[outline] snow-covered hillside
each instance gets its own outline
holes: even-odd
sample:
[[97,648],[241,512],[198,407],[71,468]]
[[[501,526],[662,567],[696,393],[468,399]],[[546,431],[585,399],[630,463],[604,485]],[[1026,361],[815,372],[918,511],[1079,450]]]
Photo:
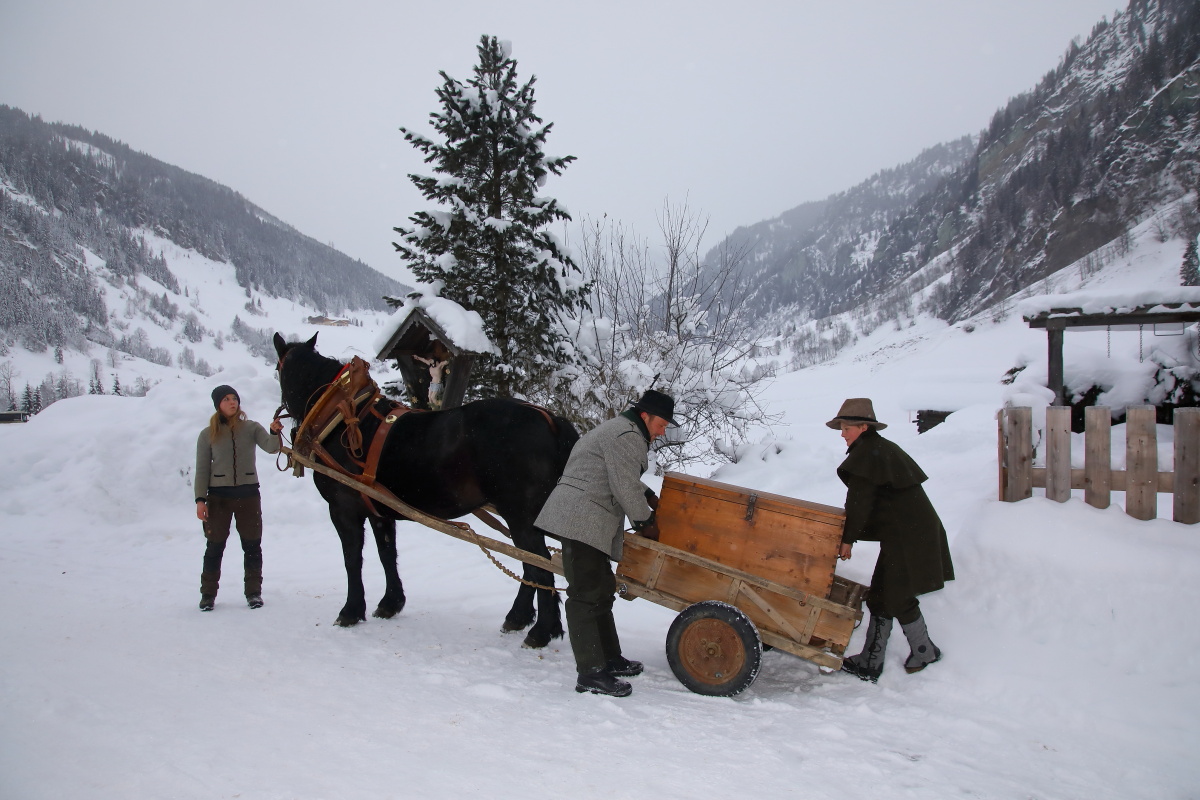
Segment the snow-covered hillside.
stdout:
[[[127,343],[110,349],[91,343],[89,353],[67,347],[61,350],[61,363],[53,348],[36,353],[17,345],[0,357],[0,364],[8,364],[12,373],[9,379],[18,407],[23,403],[23,388],[74,383],[77,393],[86,391],[96,377],[106,394],[118,386],[123,394],[140,394],[159,382],[181,380],[192,384],[209,382],[205,375],[247,360],[247,351],[257,348],[258,360],[265,365],[271,360],[270,334],[277,330],[291,337],[308,330],[326,330],[307,323],[308,317],[321,315],[320,311],[293,301],[249,290],[238,285],[233,264],[214,261],[145,229],[138,231],[151,251],[162,255],[173,274],[181,279],[177,292],[140,273],[131,281],[113,274],[96,254],[84,250],[87,266],[98,276],[97,286],[110,313],[110,327]],[[383,311],[357,310],[343,314],[373,332],[389,314]],[[364,347],[358,354],[368,358],[371,335],[358,336]],[[43,397],[43,407],[54,401],[52,397]]]
[[[396,619],[333,627],[345,587],[339,544],[310,478],[298,480],[262,462],[266,607],[251,612],[240,598],[237,545],[228,548],[225,585],[213,614],[196,611],[203,541],[190,486],[195,436],[213,409],[207,393],[220,382],[236,386],[251,417],[265,422],[279,398],[271,366],[232,347],[205,357],[225,370],[210,377],[164,378],[143,398],[86,396],[60,401],[26,425],[0,426],[0,642],[0,796],[15,798],[393,798],[462,797],[681,798],[740,796],[856,799],[949,797],[1069,799],[1194,798],[1199,785],[1200,633],[1188,611],[1200,565],[1200,527],[1172,523],[1166,494],[1157,521],[1139,522],[1122,513],[1120,493],[1107,511],[1037,497],[1014,505],[996,502],[996,409],[1007,399],[1044,399],[1045,337],[1012,314],[985,315],[950,327],[932,320],[876,329],[832,362],[778,377],[763,398],[783,422],[742,448],[738,462],[715,470],[719,480],[839,506],[845,495],[833,472],[843,455],[841,439],[824,425],[847,396],[871,396],[889,437],[900,443],[930,475],[927,488],[950,533],[957,580],[921,602],[944,661],[910,677],[901,667],[908,648],[897,631],[881,682],[871,685],[776,651],[768,653],[755,685],[734,700],[688,693],[667,667],[663,641],[673,613],[642,600],[616,605],[625,653],[648,664],[629,699],[577,695],[569,647],[561,640],[539,653],[498,631],[516,588],[473,547],[408,523],[401,525],[400,564],[409,604]],[[1129,254],[1088,277],[1090,287],[1107,291],[1176,284],[1182,242],[1159,243],[1144,231]],[[1139,375],[1138,334],[1097,334],[1068,335],[1067,365],[1105,361],[1114,376]],[[321,330],[319,348],[341,358],[368,352],[377,331],[369,326]],[[297,311],[264,298],[262,325],[308,336]],[[918,437],[909,415],[919,407],[955,411],[944,424]],[[1183,356],[1196,338],[1147,336],[1141,349]],[[874,555],[865,543],[838,571],[868,581]],[[383,575],[367,552],[368,600],[383,593]],[[222,311],[231,317],[247,299],[233,286]],[[200,305],[210,307],[226,282],[200,287]],[[1010,367],[1026,365],[1012,386],[999,382]]]

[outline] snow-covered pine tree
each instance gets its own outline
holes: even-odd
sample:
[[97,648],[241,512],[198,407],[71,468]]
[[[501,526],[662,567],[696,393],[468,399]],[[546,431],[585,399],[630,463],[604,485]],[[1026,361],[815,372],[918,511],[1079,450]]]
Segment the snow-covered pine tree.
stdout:
[[1180,271],[1180,280],[1182,286],[1200,286],[1200,252],[1198,252],[1198,245],[1197,238],[1192,237],[1185,250]]
[[[571,217],[554,199],[536,194],[550,172],[558,176],[575,156],[547,157],[542,150],[552,127],[534,113],[534,77],[519,85],[509,43],[481,36],[474,76],[464,83],[441,72],[444,83],[436,92],[441,108],[429,115],[440,142],[402,127],[405,139],[424,154],[426,163],[432,164],[435,176],[409,175],[425,198],[445,208],[420,211],[409,217],[412,226],[395,228],[402,241],[393,244],[421,282],[442,284],[442,295],[481,315],[485,331],[499,352],[477,359],[469,397],[506,396],[546,397],[554,371],[574,358],[559,319],[584,305],[587,291],[579,270],[545,226]],[[404,298],[385,298],[396,307]]]

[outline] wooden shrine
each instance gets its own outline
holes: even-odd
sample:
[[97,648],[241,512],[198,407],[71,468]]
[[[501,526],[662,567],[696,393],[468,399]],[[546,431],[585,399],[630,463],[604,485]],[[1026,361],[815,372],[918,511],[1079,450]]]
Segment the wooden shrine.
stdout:
[[412,309],[382,347],[377,357],[381,359],[395,359],[403,378],[408,402],[412,407],[427,410],[436,410],[461,406],[466,393],[473,364],[477,354],[456,343],[425,309],[419,306]]

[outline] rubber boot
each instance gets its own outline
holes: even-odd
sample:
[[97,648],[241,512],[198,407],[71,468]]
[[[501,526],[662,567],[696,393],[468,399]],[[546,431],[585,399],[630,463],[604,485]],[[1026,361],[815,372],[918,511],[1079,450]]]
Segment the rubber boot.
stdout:
[[909,644],[911,652],[905,662],[906,672],[910,674],[921,671],[927,666],[940,660],[942,654],[939,648],[930,640],[923,616],[919,615],[915,621],[901,625]]
[[842,670],[856,676],[865,681],[876,682],[882,673],[887,645],[894,618],[872,615],[869,623],[866,640],[862,652],[843,661]]

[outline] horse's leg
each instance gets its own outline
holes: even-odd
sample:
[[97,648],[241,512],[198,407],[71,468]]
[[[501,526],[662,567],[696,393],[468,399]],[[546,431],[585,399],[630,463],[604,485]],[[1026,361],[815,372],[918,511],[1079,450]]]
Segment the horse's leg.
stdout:
[[406,600],[397,565],[396,526],[395,521],[387,518],[372,516],[368,518],[373,530],[380,559],[386,579],[386,590],[372,616],[388,619],[403,610]]
[[[523,642],[523,646],[533,648],[544,648],[555,638],[561,638],[564,632],[562,624],[558,594],[550,589],[535,588],[521,583],[514,611],[523,598],[528,605],[531,614],[534,594],[537,599],[537,611],[536,620]],[[512,527],[513,543],[523,550],[547,558],[551,557],[543,535],[531,523]],[[538,586],[553,587],[555,577],[553,573],[541,567],[524,564],[523,579]]]
[[519,584],[518,592],[513,604],[502,625],[502,631],[506,633],[520,631],[531,625],[535,618],[534,591],[533,587],[523,584]]
[[365,590],[362,577],[365,515],[343,503],[330,503],[330,516],[340,538],[347,577],[347,599],[335,622],[338,626],[349,627],[365,620]]

